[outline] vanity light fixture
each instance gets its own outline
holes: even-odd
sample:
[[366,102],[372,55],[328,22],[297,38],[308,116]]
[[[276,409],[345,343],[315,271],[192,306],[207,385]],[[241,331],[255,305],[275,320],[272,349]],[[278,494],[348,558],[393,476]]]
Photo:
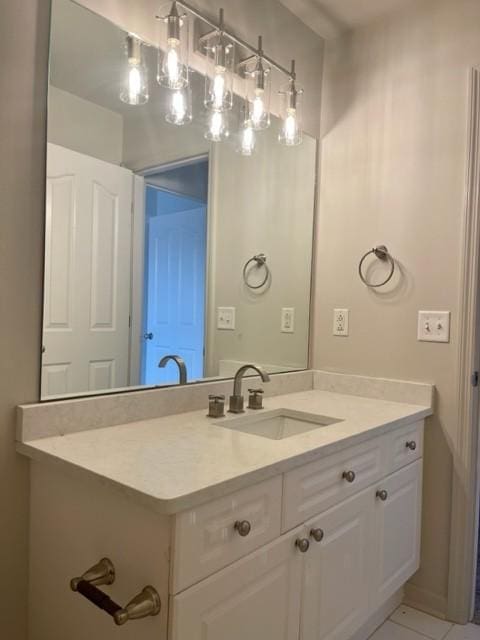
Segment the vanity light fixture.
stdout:
[[186,13],[179,14],[176,0],[174,0],[168,15],[163,17],[157,15],[157,19],[163,22],[166,26],[166,50],[164,54],[159,48],[158,53],[158,65],[157,80],[160,85],[172,90],[177,90],[188,86],[189,80],[188,53],[188,17]]
[[255,130],[267,129],[270,125],[270,102],[271,84],[270,67],[266,66],[263,59],[262,35],[258,37],[258,48],[256,55],[242,62],[240,65],[245,67],[246,88],[246,98],[248,102],[249,116]]
[[141,105],[146,103],[149,97],[148,90],[148,72],[145,63],[142,42],[131,33],[126,36],[125,48],[127,59],[127,66],[125,79],[120,94],[120,99],[125,103],[131,105]]
[[166,121],[177,126],[188,124],[192,121],[192,103],[191,90],[190,85],[181,89],[171,91],[167,97],[167,112],[165,116]]
[[205,106],[212,111],[222,112],[232,109],[233,105],[233,69],[235,52],[233,43],[226,36],[224,30],[224,14],[223,9],[220,9],[219,16],[219,27],[212,32],[207,34],[200,39],[200,43],[204,45],[207,58],[207,73],[205,79]]
[[301,144],[303,139],[303,135],[301,127],[301,98],[303,94],[303,89],[297,87],[296,83],[295,60],[292,60],[290,78],[286,86],[279,92],[283,97],[283,104],[281,114],[282,121],[279,136],[279,142],[287,146],[293,146]]

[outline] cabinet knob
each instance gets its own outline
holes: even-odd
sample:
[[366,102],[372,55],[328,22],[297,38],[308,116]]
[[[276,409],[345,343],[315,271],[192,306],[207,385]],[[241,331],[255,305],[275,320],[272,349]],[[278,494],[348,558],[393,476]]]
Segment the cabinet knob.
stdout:
[[309,540],[306,538],[301,538],[296,540],[295,544],[301,553],[305,553],[309,550],[310,544]]
[[376,493],[376,497],[382,501],[386,501],[388,497],[388,492],[385,490],[378,490]]
[[320,528],[315,528],[310,530],[310,535],[316,542],[320,542],[323,540],[324,536],[324,531]]
[[240,536],[244,537],[248,536],[251,531],[251,524],[248,520],[244,520],[242,521],[236,521],[234,527],[237,532],[238,532]]
[[356,475],[354,471],[351,470],[343,472],[342,476],[347,482],[352,483],[355,481]]
[[412,451],[415,451],[417,447],[417,446],[416,442],[412,440],[406,443],[406,448],[407,448]]

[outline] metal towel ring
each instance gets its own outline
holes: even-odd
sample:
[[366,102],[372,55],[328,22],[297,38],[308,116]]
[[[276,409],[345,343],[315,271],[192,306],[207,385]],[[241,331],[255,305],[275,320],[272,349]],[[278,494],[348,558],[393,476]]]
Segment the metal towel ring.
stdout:
[[[267,264],[267,258],[265,254],[261,253],[254,256],[247,261],[244,266],[243,271],[243,279],[246,286],[254,290],[262,288],[267,282],[270,276],[270,270]],[[254,262],[255,262],[258,268],[265,267],[265,276],[262,282],[257,285],[253,285],[248,282],[248,269],[249,265]]]
[[[359,275],[363,283],[370,288],[377,288],[386,285],[393,277],[395,270],[395,263],[386,246],[381,245],[369,251],[361,258],[358,269]],[[373,284],[367,281],[367,280],[363,274],[363,265],[365,260],[371,253],[380,260],[384,262],[388,261],[391,267],[387,278],[383,281],[377,284]]]

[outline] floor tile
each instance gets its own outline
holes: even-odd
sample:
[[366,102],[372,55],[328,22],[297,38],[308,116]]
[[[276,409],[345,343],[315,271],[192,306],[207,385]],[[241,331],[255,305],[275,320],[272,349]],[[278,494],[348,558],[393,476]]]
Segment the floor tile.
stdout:
[[426,636],[425,636],[405,627],[387,620],[371,637],[370,640],[425,640]]
[[464,626],[455,625],[445,638],[445,640],[480,640],[480,626],[471,624]]
[[434,640],[442,640],[452,628],[452,624],[407,606],[400,606],[392,615],[390,619],[394,622],[409,628]]

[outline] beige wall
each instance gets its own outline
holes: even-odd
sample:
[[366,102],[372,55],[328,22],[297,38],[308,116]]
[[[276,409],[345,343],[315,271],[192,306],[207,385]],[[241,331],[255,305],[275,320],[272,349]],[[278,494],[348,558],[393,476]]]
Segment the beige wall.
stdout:
[[18,403],[38,400],[42,296],[46,94],[48,3],[34,0],[17,0],[2,4],[2,17],[0,21],[0,50],[2,62],[0,77],[0,93],[2,100],[0,111],[0,138],[2,142],[0,165],[0,457],[0,613],[1,637],[10,640],[26,640],[28,503],[28,463],[14,451],[15,407]]
[[110,110],[65,91],[51,85],[49,89],[48,102],[48,141],[75,151],[86,154],[111,163],[120,165],[122,161],[123,147],[123,119],[121,115]]
[[[422,562],[409,593],[413,599],[439,611],[445,611],[447,592],[453,444],[457,430],[455,398],[460,247],[460,233],[464,196],[469,68],[480,63],[480,4],[474,0],[428,0],[411,4],[405,10],[335,41],[327,47],[322,113],[322,161],[320,207],[317,247],[317,269],[314,366],[330,370],[434,382],[437,387],[436,416],[427,423],[426,443]],[[363,287],[355,271],[362,254],[378,243],[385,243],[400,263],[402,276],[394,285],[376,293]],[[452,342],[447,345],[416,342],[417,311],[421,309],[452,310]],[[350,338],[332,337],[332,308],[350,308]]]

